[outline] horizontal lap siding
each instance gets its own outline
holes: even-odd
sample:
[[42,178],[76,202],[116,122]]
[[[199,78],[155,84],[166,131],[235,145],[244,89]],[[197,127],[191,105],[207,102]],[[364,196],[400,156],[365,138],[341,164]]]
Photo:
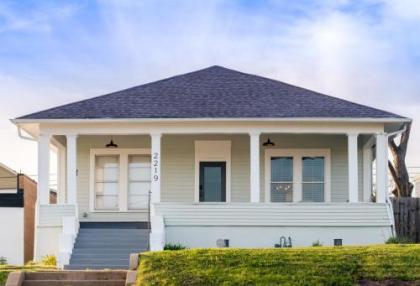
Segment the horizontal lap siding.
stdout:
[[40,206],[39,207],[39,226],[62,226],[62,218],[66,216],[75,216],[75,207],[72,205],[42,205]]
[[163,216],[167,226],[216,226],[220,225],[241,226],[389,226],[390,222],[385,204],[362,204],[358,205],[340,204],[325,204],[321,205],[309,204],[278,205],[266,204],[257,205],[247,204],[233,204],[228,206],[220,205],[195,205],[167,204],[163,203],[158,205],[156,209],[157,213]]
[[[161,188],[163,202],[194,202],[194,169],[195,159],[194,140],[231,140],[232,144],[231,155],[232,164],[231,175],[231,190],[232,202],[248,202],[250,197],[249,139],[249,135],[163,135],[161,144],[162,148],[161,165]],[[347,149],[347,137],[343,135],[308,135],[278,134],[269,136],[276,144],[275,148],[331,148],[331,180],[332,202],[345,202],[348,198],[347,186],[348,182]],[[110,136],[78,136],[78,159],[78,191],[79,217],[83,220],[115,221],[120,220],[147,220],[147,213],[89,213],[89,156],[91,148],[102,148],[110,141]],[[150,148],[150,136],[113,136],[114,142],[118,144],[120,148]],[[261,147],[261,197],[264,201],[264,147]],[[362,186],[362,161],[361,152],[359,152],[359,171],[360,177],[358,185]],[[267,139],[267,135],[261,135],[261,143]],[[88,213],[88,218],[83,217],[84,212]]]
[[232,201],[237,202],[244,202],[249,201],[249,135],[235,135],[231,136],[221,135],[164,135],[162,138],[162,190],[162,201],[167,202],[194,202],[194,186],[195,174],[194,170],[195,160],[195,147],[194,142],[197,140],[230,140],[232,145],[231,150],[231,191]]

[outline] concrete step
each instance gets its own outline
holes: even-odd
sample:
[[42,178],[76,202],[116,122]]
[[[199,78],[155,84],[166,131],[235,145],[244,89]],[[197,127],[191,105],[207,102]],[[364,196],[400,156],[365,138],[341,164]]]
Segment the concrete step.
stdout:
[[49,271],[43,272],[25,272],[25,280],[125,280],[127,273],[126,271],[53,271],[49,272]]
[[118,233],[125,234],[145,234],[149,233],[149,230],[133,229],[79,229],[79,233],[87,233],[92,234],[90,233],[99,234],[105,233],[112,234],[120,234]]
[[143,247],[131,248],[124,248],[126,249],[120,248],[78,248],[73,250],[73,254],[75,255],[80,254],[87,255],[92,254],[90,255],[99,254],[126,254],[128,255],[132,253],[139,253],[147,251],[147,247],[141,246]]
[[81,248],[104,249],[110,249],[108,248],[117,249],[130,249],[143,248],[147,245],[146,242],[140,243],[118,243],[120,242],[112,243],[100,243],[102,242],[94,243],[80,243],[76,242],[74,246],[74,248],[78,248],[83,249]]
[[24,280],[22,286],[71,286],[75,285],[80,286],[124,286],[125,284],[125,280],[70,280]]
[[71,259],[85,259],[89,258],[96,259],[106,259],[110,260],[119,259],[129,259],[131,252],[129,253],[120,253],[120,252],[116,254],[103,253],[91,254],[78,253],[76,254],[73,253]]
[[76,243],[117,243],[115,242],[122,243],[144,243],[149,241],[149,237],[134,237],[126,238],[122,237],[108,238],[104,238],[96,239],[91,237],[87,237],[85,238],[78,238],[76,239]]
[[109,264],[116,265],[125,265],[129,263],[129,258],[119,259],[113,259],[93,258],[74,258],[72,257],[70,261],[71,266],[72,265],[75,264],[84,264],[101,265],[105,266]]
[[100,265],[91,265],[79,264],[75,265],[69,264],[71,265],[65,265],[64,268],[66,270],[102,270],[109,269],[120,270],[124,270],[128,269],[128,263],[125,265],[114,265],[110,264],[106,266]]

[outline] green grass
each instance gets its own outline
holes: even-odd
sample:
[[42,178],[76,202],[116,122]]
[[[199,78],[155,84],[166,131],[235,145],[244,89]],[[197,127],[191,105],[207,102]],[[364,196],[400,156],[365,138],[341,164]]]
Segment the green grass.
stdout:
[[8,274],[11,272],[18,271],[25,271],[29,272],[40,271],[47,271],[56,270],[56,267],[54,266],[34,265],[20,266],[4,265],[0,265],[0,286],[4,286],[6,282]]
[[382,246],[358,247],[319,247],[280,249],[199,249],[141,253],[137,285],[279,285],[356,285],[358,281],[362,279],[380,281],[391,279],[407,281],[420,280],[420,245],[380,245]]

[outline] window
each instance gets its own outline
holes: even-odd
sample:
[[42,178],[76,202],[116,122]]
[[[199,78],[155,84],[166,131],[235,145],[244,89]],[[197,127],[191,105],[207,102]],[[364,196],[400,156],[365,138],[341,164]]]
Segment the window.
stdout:
[[293,202],[293,157],[272,157],[271,160],[271,202]]
[[324,202],[324,191],[325,181],[324,183],[325,176],[324,172],[325,168],[325,157],[302,157],[302,200],[312,202]]
[[95,171],[95,209],[118,209],[119,189],[119,156],[96,156],[95,161],[96,170]]
[[284,202],[331,202],[331,151],[328,149],[281,149],[271,148],[265,150],[265,201],[277,203]]
[[149,194],[151,187],[151,161],[150,156],[144,155],[130,155],[128,159],[128,209],[140,209],[148,207],[149,198]]

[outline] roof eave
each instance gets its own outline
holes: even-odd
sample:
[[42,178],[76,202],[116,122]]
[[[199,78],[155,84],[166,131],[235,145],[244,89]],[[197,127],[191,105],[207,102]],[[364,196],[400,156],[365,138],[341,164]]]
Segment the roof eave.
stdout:
[[25,119],[21,118],[11,119],[11,121],[14,125],[33,123],[31,124],[52,123],[89,123],[124,122],[134,122],[138,123],[145,122],[206,122],[210,121],[219,122],[238,122],[255,121],[278,122],[349,122],[372,123],[404,123],[413,121],[409,118],[389,117],[378,118],[370,117],[363,118],[347,117],[340,118],[336,117],[327,118],[317,117],[319,118],[305,117],[291,117],[287,118],[103,118],[81,119]]

